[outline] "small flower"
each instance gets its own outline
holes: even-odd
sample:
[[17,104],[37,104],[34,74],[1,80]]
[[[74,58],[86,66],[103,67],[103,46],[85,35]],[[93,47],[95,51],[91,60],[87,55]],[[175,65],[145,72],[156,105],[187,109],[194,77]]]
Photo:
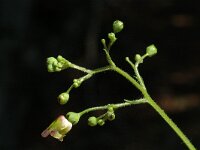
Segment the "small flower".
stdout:
[[63,141],[63,137],[72,129],[72,123],[67,120],[64,116],[65,115],[60,115],[62,116],[59,116],[56,120],[51,123],[49,127],[44,130],[41,134],[41,136],[45,138],[46,137],[49,135],[50,135],[55,138],[61,141]]

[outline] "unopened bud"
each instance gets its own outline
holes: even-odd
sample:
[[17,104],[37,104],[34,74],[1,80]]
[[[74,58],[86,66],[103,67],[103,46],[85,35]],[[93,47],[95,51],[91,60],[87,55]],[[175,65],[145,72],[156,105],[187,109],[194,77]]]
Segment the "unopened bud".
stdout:
[[119,32],[123,29],[124,25],[122,21],[117,20],[113,22],[113,29],[114,33],[118,33]]
[[135,61],[141,63],[143,62],[142,58],[140,54],[136,54],[135,57]]
[[70,122],[74,125],[78,123],[80,118],[81,117],[79,113],[72,112],[68,112],[66,116],[69,121]]
[[52,57],[48,57],[50,58],[47,58],[47,63],[46,61],[47,65],[48,72],[54,72],[55,70],[55,64],[56,64],[59,62],[55,59],[57,58]]
[[113,33],[108,33],[108,37],[113,44],[117,39],[115,36],[116,35],[112,32]]
[[97,123],[98,123],[98,125],[102,126],[106,123],[105,122],[103,119],[99,119]]
[[150,57],[156,54],[157,53],[157,49],[153,43],[152,45],[151,45],[146,48],[146,52],[148,55]]
[[88,125],[91,126],[96,126],[97,124],[97,118],[93,116],[91,117],[89,117],[88,121]]
[[74,79],[73,82],[74,87],[77,88],[79,87],[81,83],[78,79]]
[[58,96],[58,100],[61,105],[63,105],[67,103],[69,99],[69,94],[65,92],[66,93],[62,93]]

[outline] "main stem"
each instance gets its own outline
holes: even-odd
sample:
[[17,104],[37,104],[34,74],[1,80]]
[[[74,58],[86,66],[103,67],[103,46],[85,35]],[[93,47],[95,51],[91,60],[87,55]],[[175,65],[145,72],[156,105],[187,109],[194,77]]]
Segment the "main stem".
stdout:
[[190,150],[196,150],[196,148],[194,146],[186,136],[180,129],[170,118],[164,111],[165,110],[161,109],[159,105],[149,96],[147,92],[145,93],[145,97],[150,105],[156,110],[159,114],[168,124],[176,133],[186,145]]
[[166,122],[175,132],[181,139],[186,145],[189,149],[190,150],[196,150],[196,148],[194,146],[186,136],[178,127],[169,117],[160,107],[150,96],[145,88],[144,88],[133,78],[126,72],[121,69],[117,67],[113,67],[114,72],[115,71],[124,77],[134,85],[137,89],[141,91],[144,96],[144,97],[147,101],[159,114]]

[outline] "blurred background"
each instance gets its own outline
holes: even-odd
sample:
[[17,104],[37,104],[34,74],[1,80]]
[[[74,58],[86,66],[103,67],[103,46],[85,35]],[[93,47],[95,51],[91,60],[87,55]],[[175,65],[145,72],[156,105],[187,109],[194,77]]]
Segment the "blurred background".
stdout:
[[71,69],[57,73],[48,73],[46,67],[46,57],[61,55],[76,64],[92,69],[107,65],[100,41],[101,38],[106,38],[108,33],[112,31],[112,22],[117,19],[122,20],[125,25],[124,31],[118,34],[118,40],[111,50],[111,55],[116,64],[125,70],[133,73],[130,67],[123,59],[128,55],[132,60],[136,53],[144,54],[147,46],[153,43],[157,46],[159,52],[156,56],[146,60],[140,67],[141,72],[149,92],[156,101],[162,107],[184,132],[198,149],[200,145],[200,63],[199,59],[200,53],[200,12],[198,0],[167,0],[163,1],[157,0],[70,0],[0,0],[0,86],[0,150],[64,150],[91,149],[100,150],[104,149],[127,150],[187,150],[185,146],[173,131],[151,107],[147,105],[134,106],[118,110],[114,121],[108,122],[102,127],[88,127],[87,122],[88,117],[92,115],[99,115],[99,111],[83,117],[80,121],[66,137],[62,143],[52,138],[42,138],[40,134],[58,115],[73,111],[78,112],[88,107],[121,102],[124,98],[129,99],[139,98],[141,94],[123,78],[112,72],[100,74],[87,81],[79,88],[71,92],[68,105],[60,106],[57,101],[57,97],[61,92],[66,91],[74,79],[83,75],[82,73]]

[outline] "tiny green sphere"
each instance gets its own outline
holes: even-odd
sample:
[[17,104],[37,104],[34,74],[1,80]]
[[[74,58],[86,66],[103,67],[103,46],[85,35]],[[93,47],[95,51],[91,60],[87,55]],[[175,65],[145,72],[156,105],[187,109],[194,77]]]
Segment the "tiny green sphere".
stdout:
[[157,49],[154,44],[151,45],[146,48],[146,53],[147,53],[149,57],[151,57],[157,53]]
[[58,100],[61,105],[63,105],[67,103],[69,99],[69,94],[67,93],[62,93],[58,96]]
[[97,121],[98,125],[103,126],[105,123],[106,122],[102,119],[100,119]]
[[79,87],[81,83],[80,82],[78,79],[74,79],[73,82],[74,87],[77,88]]
[[115,34],[112,32],[113,33],[108,33],[108,38],[109,38],[111,42],[115,42],[116,40]]
[[116,33],[120,32],[124,27],[124,25],[122,21],[118,20],[117,20],[113,22],[113,32]]
[[109,121],[111,121],[115,119],[115,115],[114,112],[107,112],[107,117]]
[[94,126],[98,125],[97,124],[97,118],[93,116],[91,117],[89,117],[88,121],[88,125],[93,127]]
[[142,58],[140,54],[136,54],[135,57],[135,61],[138,62],[142,63],[143,62]]
[[72,112],[68,112],[66,116],[69,122],[70,122],[74,125],[78,123],[80,118],[81,117],[79,113]]

